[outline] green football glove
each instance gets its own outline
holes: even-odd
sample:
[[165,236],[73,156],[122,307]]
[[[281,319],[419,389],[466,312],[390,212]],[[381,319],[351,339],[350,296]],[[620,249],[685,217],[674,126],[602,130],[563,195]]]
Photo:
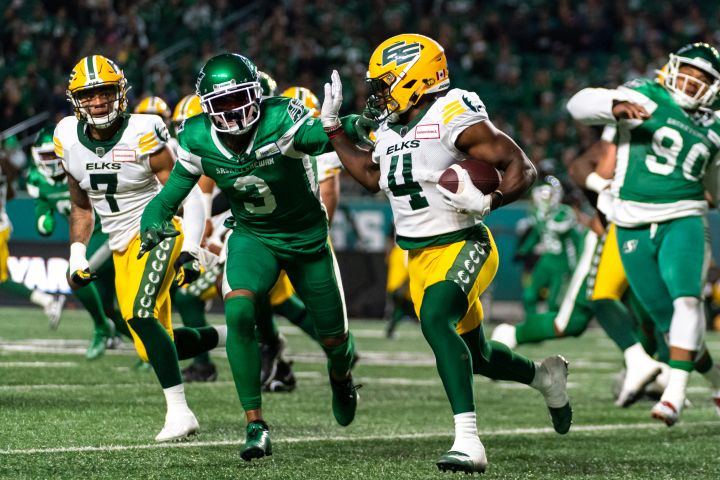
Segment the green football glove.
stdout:
[[44,214],[37,218],[37,227],[38,233],[42,236],[49,236],[53,233],[55,225],[55,220],[53,214]]
[[359,116],[353,125],[356,133],[360,141],[360,144],[374,149],[375,143],[371,137],[372,132],[376,130],[379,126],[379,124],[372,116],[368,108],[366,108],[361,116]]
[[142,242],[140,248],[137,258],[140,259],[143,255],[151,250],[161,243],[165,238],[171,238],[180,234],[172,225],[167,222],[163,222],[163,224],[159,226],[146,228],[141,234],[141,238]]

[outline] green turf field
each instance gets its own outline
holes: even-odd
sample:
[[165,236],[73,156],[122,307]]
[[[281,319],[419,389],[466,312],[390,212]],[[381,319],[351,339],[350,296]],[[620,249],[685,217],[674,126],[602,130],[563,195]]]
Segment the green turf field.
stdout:
[[[0,479],[79,479],[83,478],[192,479],[248,478],[257,479],[421,479],[454,476],[438,472],[433,461],[452,445],[453,420],[435,369],[431,353],[415,324],[401,324],[398,341],[385,340],[380,322],[351,321],[362,358],[355,371],[357,380],[364,385],[356,421],[345,429],[335,424],[330,407],[330,392],[319,348],[285,323],[281,330],[287,335],[299,385],[294,393],[265,394],[264,406],[274,445],[273,456],[247,463],[238,457],[245,424],[223,351],[215,355],[221,372],[217,383],[186,385],[188,402],[200,421],[201,433],[193,442],[158,446],[153,439],[163,425],[165,407],[160,388],[151,372],[133,370],[135,355],[128,344],[93,363],[83,360],[86,341],[90,334],[90,322],[83,312],[67,311],[57,332],[50,332],[39,310],[1,308],[0,313]],[[519,350],[536,359],[560,352],[570,361],[571,396],[576,420],[568,436],[554,434],[540,394],[525,386],[475,377],[478,424],[490,464],[484,478],[583,479],[647,479],[720,478],[720,422],[710,402],[707,388],[699,375],[692,376],[689,397],[693,405],[684,412],[680,423],[670,429],[649,419],[650,402],[643,402],[624,410],[613,406],[610,391],[613,376],[621,367],[621,356],[601,333],[594,329],[580,339],[570,339]],[[720,335],[710,334],[710,350],[720,359]],[[211,316],[212,323],[222,323],[222,317]]]

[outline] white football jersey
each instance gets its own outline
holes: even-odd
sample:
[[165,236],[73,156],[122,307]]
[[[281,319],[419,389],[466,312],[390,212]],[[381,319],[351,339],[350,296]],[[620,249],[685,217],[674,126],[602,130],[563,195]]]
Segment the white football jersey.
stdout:
[[457,231],[474,226],[481,221],[470,215],[460,213],[445,202],[436,187],[438,175],[452,164],[468,156],[455,147],[455,142],[460,133],[468,127],[488,119],[484,105],[476,93],[460,89],[452,89],[444,96],[437,99],[426,111],[420,113],[408,126],[382,124],[376,132],[377,139],[372,159],[380,166],[380,186],[389,198],[393,213],[396,232],[399,237],[418,239],[436,236]]
[[332,151],[320,155],[316,157],[318,176],[318,183],[322,183],[323,181],[336,175],[342,170],[342,164],[336,152]]
[[100,217],[103,231],[109,235],[109,246],[114,251],[124,251],[132,239],[139,233],[140,221],[145,207],[160,190],[161,186],[149,163],[150,156],[164,147],[169,137],[166,126],[158,115],[130,114],[123,118],[123,125],[112,139],[104,142],[91,140],[85,132],[86,125],[80,122],[73,116],[65,117],[56,127],[54,137],[56,155],[62,159],[63,167],[79,184],[81,188],[87,192],[95,211]]

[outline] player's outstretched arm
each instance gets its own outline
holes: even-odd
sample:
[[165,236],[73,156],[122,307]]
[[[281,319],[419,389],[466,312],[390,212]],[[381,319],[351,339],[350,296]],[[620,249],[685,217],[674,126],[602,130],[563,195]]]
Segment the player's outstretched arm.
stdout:
[[94,212],[87,193],[81,189],[75,178],[68,173],[67,177],[71,203],[70,224],[70,242],[69,275],[68,279],[71,287],[76,289],[86,285],[98,277],[91,271],[86,255],[86,247],[92,233],[94,225]]
[[[169,221],[176,212],[184,200],[195,186],[200,177],[190,172],[179,161],[172,166],[173,160],[171,155],[168,162],[167,158],[158,158],[154,165],[151,158],[151,166],[161,182],[165,180],[163,188],[146,207],[143,213],[140,230],[142,242],[140,250],[139,257],[156,246],[165,238],[175,236],[179,234],[172,226]],[[204,213],[204,206],[200,208]]]
[[627,88],[614,89],[594,88],[586,88],[576,93],[568,102],[567,109],[575,120],[587,125],[600,125],[614,123],[621,119],[638,120],[644,121],[651,116],[642,104],[647,100],[645,96]]
[[[467,127],[457,138],[455,145],[458,149],[472,157],[490,164],[503,173],[503,177],[498,189],[501,194],[500,204],[507,204],[521,197],[535,181],[537,174],[534,166],[519,146],[508,136],[493,125],[488,119]],[[501,205],[492,205],[493,209]]]
[[380,170],[378,165],[372,160],[371,152],[359,149],[345,132],[339,118],[339,112],[342,102],[342,86],[338,72],[334,70],[331,77],[331,83],[325,83],[324,96],[320,118],[331,144],[345,168],[358,182],[371,192],[379,191]]

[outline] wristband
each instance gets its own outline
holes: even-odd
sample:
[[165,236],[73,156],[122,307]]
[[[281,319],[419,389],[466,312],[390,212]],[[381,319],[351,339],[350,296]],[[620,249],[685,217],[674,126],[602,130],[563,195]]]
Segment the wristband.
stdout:
[[490,194],[491,196],[491,210],[494,210],[500,207],[503,203],[504,197],[503,193],[499,190],[495,190]]
[[596,172],[591,172],[586,178],[585,183],[585,187],[589,190],[599,193],[610,185],[611,181],[610,179],[606,179],[602,177]]

